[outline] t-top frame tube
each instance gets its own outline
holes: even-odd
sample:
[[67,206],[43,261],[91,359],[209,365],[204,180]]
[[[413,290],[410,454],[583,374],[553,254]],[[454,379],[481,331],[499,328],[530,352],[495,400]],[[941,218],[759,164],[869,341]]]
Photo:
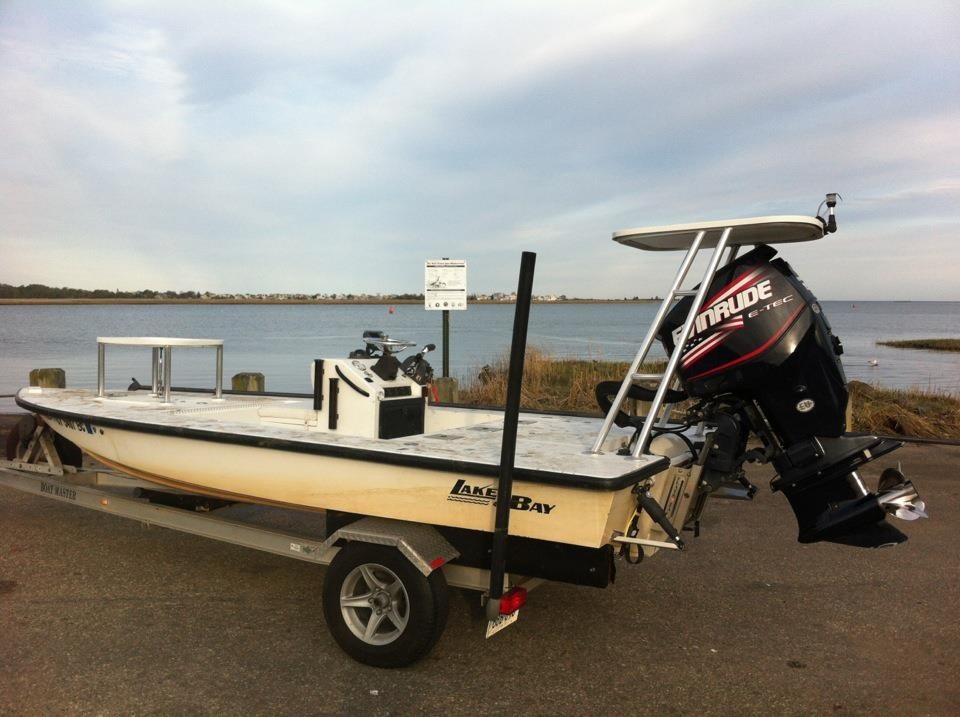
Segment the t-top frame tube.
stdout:
[[687,275],[692,264],[706,235],[706,231],[699,231],[683,259],[680,267],[667,294],[651,324],[632,363],[617,395],[603,422],[601,430],[591,449],[591,453],[599,454],[613,424],[616,416],[632,383],[632,377],[638,370],[640,365],[646,358],[661,326],[667,314],[672,307],[675,297]]
[[663,376],[650,407],[632,454],[633,458],[639,458],[647,449],[658,414],[664,402],[666,393],[678,367],[684,345],[689,337],[697,317],[712,283],[727,245],[732,229],[728,226],[723,231],[711,257],[680,333],[675,340],[675,344]]
[[183,346],[216,349],[216,381],[213,395],[216,400],[223,400],[223,344],[221,340],[185,339],[132,338],[112,338],[98,339],[97,397],[105,397],[106,344],[134,346],[147,346],[151,348],[151,393],[159,398],[161,394],[164,403],[170,403],[172,375],[172,346]]

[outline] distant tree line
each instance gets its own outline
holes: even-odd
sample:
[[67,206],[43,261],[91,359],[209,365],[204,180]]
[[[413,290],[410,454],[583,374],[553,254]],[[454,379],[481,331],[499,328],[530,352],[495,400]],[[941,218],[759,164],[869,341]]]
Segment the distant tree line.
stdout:
[[[82,299],[120,300],[129,299],[152,300],[199,300],[222,301],[226,300],[259,301],[358,301],[362,302],[379,301],[423,301],[424,297],[422,293],[381,294],[377,295],[347,293],[343,294],[287,294],[283,293],[265,294],[217,294],[194,291],[157,291],[150,289],[127,291],[100,289],[88,290],[66,287],[51,287],[40,284],[32,284],[16,286],[0,283],[0,299],[40,299],[59,300]],[[468,301],[488,300],[503,301],[511,298],[503,294],[485,295],[481,297],[474,293],[467,296]],[[547,300],[572,301],[592,301],[568,296],[564,294]],[[634,296],[632,301],[648,301],[661,299],[644,299]],[[624,301],[630,301],[629,297],[624,297]]]
[[0,283],[0,299],[146,299],[163,298],[196,299],[200,298],[200,293],[195,291],[155,291],[150,289],[135,291],[108,290],[104,289],[86,290],[67,287],[51,287],[39,284],[32,284],[16,286]]
[[216,294],[194,291],[157,291],[150,289],[131,291],[110,290],[102,289],[88,290],[65,287],[52,287],[40,284],[32,284],[16,286],[0,283],[0,299],[162,299],[200,300],[205,299],[219,300],[241,297],[255,299],[274,298],[278,299],[315,300],[360,300],[374,298],[385,300],[423,300],[423,293],[405,293],[377,296],[346,294],[257,294],[253,295],[241,294]]

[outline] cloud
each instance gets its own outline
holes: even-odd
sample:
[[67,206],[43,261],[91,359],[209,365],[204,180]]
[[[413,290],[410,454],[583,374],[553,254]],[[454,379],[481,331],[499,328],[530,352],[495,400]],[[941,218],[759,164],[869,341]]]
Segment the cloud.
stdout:
[[[0,149],[6,159],[0,169],[0,250],[7,259],[0,281],[247,291],[419,291],[424,259],[437,255],[469,258],[472,289],[509,289],[521,248],[539,251],[537,290],[574,295],[614,296],[663,293],[675,258],[633,253],[609,241],[610,231],[628,226],[758,214],[812,212],[825,190],[842,192],[841,233],[829,241],[831,259],[815,260],[820,247],[796,248],[821,275],[809,278],[823,296],[885,297],[873,276],[898,274],[898,290],[913,298],[960,298],[960,279],[918,270],[904,276],[895,256],[899,230],[930,233],[913,241],[942,252],[938,266],[957,262],[958,251],[939,239],[956,231],[958,87],[957,11],[949,3],[921,3],[908,12],[889,7],[667,2],[550,3],[493,3],[468,7],[446,3],[95,3],[43,8],[15,1],[0,8]],[[869,276],[838,262],[871,251]]]

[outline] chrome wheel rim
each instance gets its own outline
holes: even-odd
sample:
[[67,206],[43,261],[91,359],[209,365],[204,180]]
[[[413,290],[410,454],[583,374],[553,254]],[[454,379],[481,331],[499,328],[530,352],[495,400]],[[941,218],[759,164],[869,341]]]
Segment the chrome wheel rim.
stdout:
[[386,645],[397,639],[405,630],[409,617],[409,599],[403,583],[395,573],[384,566],[373,563],[367,563],[354,568],[343,581],[340,592],[340,606],[343,619],[346,625],[357,638],[370,645]]

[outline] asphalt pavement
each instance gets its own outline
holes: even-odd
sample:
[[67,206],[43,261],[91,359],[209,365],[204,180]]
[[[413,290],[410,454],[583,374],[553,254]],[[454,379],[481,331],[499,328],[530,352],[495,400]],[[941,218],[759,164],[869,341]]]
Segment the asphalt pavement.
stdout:
[[324,568],[130,521],[0,487],[0,715],[81,714],[458,714],[845,715],[960,715],[960,479],[960,447],[909,446],[868,466],[862,473],[874,484],[881,468],[901,462],[927,502],[931,519],[903,525],[911,540],[897,548],[869,551],[828,544],[799,545],[793,516],[784,498],[766,489],[770,469],[757,469],[750,477],[763,488],[752,503],[714,501],[701,534],[683,554],[661,553],[637,566],[620,565],[615,585],[605,590],[552,583],[534,590],[517,623],[487,641],[475,594],[454,594],[447,629],[429,657],[408,669],[382,670],[357,664],[340,651],[327,632],[319,603]]

